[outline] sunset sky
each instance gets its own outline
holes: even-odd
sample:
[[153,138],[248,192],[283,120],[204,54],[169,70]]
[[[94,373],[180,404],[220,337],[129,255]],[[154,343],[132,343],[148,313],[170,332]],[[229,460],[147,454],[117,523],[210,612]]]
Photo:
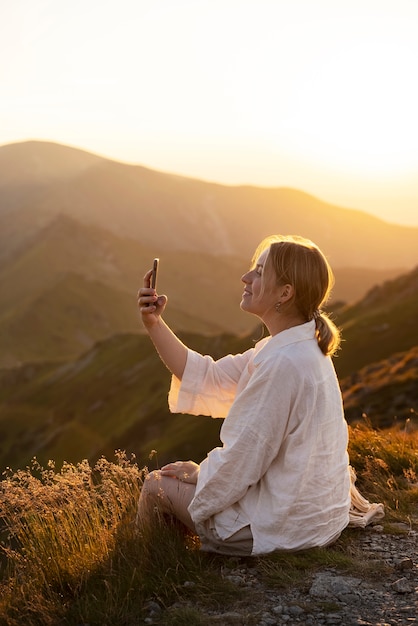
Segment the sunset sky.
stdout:
[[365,210],[390,221],[418,226],[418,0],[147,0],[0,0],[0,145],[28,139],[50,140],[78,147],[118,160],[221,183],[295,187],[338,205]]

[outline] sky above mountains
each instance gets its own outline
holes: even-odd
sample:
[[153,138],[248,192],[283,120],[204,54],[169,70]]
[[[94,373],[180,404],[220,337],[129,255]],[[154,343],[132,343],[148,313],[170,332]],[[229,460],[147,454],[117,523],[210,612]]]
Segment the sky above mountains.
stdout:
[[122,161],[138,163],[161,170],[229,184],[296,187],[335,204],[362,209],[388,220],[418,226],[418,84],[415,79],[418,50],[418,3],[413,0],[239,0],[77,0],[67,2],[52,0],[0,0],[0,144],[29,139],[46,139],[79,147]]

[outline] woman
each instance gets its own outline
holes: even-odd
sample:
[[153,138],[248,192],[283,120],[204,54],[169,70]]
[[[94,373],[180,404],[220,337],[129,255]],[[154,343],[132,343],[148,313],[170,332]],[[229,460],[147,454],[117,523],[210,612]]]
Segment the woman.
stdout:
[[138,301],[143,323],[161,358],[173,374],[169,403],[171,411],[225,418],[220,434],[223,446],[212,450],[200,465],[191,461],[171,463],[150,474],[144,482],[137,515],[145,518],[150,505],[172,514],[200,536],[202,549],[227,554],[265,554],[276,549],[295,550],[327,545],[336,540],[349,521],[350,499],[350,478],[347,448],[347,426],[344,418],[341,394],[331,357],[340,345],[339,330],[321,310],[329,295],[334,280],[331,270],[320,249],[306,238],[290,237],[269,237],[258,246],[249,271],[242,276],[244,287],[241,309],[260,318],[270,334],[242,355],[229,355],[217,361],[188,349],[172,332],[161,318],[168,300],[149,287],[150,271],[145,275],[143,288],[139,290]]

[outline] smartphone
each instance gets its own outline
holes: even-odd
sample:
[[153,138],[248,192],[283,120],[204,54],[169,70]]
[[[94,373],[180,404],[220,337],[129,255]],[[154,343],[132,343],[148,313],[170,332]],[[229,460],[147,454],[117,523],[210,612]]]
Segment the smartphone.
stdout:
[[[154,289],[156,289],[157,282],[157,278],[159,262],[159,258],[154,258],[150,283],[150,287]],[[150,306],[150,304],[149,304],[145,306]]]
[[152,289],[156,289],[157,281],[157,277],[159,262],[159,258],[154,258],[150,285]]

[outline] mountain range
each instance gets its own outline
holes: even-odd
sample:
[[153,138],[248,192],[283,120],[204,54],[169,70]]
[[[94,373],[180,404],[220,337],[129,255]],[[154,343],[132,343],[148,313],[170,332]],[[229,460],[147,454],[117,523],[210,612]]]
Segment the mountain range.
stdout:
[[[169,413],[167,403],[170,375],[159,359],[148,337],[138,334],[124,333],[99,342],[79,357],[59,363],[29,363],[13,368],[0,370],[0,466],[24,467],[35,454],[42,464],[52,459],[59,465],[62,461],[77,462],[85,458],[95,460],[101,455],[111,456],[117,448],[136,454],[139,464],[153,467],[174,459],[188,459],[201,460],[211,448],[219,444],[219,431],[222,420]],[[347,419],[352,424],[367,418],[375,427],[417,427],[416,412],[418,401],[418,340],[416,325],[418,310],[417,270],[400,278],[386,283],[380,289],[371,291],[352,311],[342,309],[335,322],[341,323],[344,341],[341,352],[335,359],[335,366],[341,382]],[[181,339],[192,348],[215,358],[249,349],[260,336],[259,330],[241,337],[226,333],[210,336],[192,333],[180,333]],[[382,322],[382,303],[389,293],[399,304],[387,310]],[[395,331],[404,327],[408,329],[402,340],[394,341]],[[148,458],[152,449],[158,452],[152,461]]]
[[41,462],[91,460],[120,448],[136,453],[141,464],[147,464],[150,450],[158,450],[157,464],[177,458],[192,458],[198,461],[219,441],[220,420],[168,414],[167,397],[170,377],[140,327],[136,307],[136,292],[155,255],[161,257],[158,291],[169,295],[166,319],[189,346],[215,357],[247,349],[260,337],[261,327],[239,309],[242,290],[241,277],[259,240],[274,232],[302,234],[316,241],[328,256],[337,279],[328,309],[343,333],[343,346],[335,361],[344,396],[347,417],[352,424],[366,416],[378,427],[415,422],[418,390],[417,344],[418,290],[418,229],[388,224],[363,212],[331,206],[298,190],[224,186],[156,172],[143,167],[118,163],[66,146],[41,141],[0,146],[0,466],[24,467],[35,454]]
[[320,245],[329,258],[336,275],[333,301],[355,302],[373,286],[403,273],[418,263],[418,229],[388,224],[362,212],[332,206],[298,190],[224,186],[158,172],[142,167],[115,162],[74,148],[53,143],[33,141],[0,146],[0,365],[8,367],[24,362],[72,358],[114,333],[139,331],[135,300],[137,290],[154,255],[162,259],[158,290],[170,296],[167,319],[176,330],[212,334],[223,332],[242,334],[250,332],[255,322],[239,310],[242,288],[240,279],[258,242],[266,235],[276,232],[303,234]]
[[[0,214],[2,218],[20,215],[20,236],[14,228],[14,238],[24,240],[31,236],[55,215],[65,214],[86,224],[99,226],[120,236],[133,239],[154,250],[154,256],[163,257],[166,252],[174,250],[234,256],[248,260],[260,239],[272,233],[297,234],[311,238],[325,251],[334,267],[351,267],[375,269],[409,269],[417,263],[418,229],[390,224],[361,211],[333,206],[303,192],[286,188],[262,188],[250,186],[227,186],[154,171],[144,167],[116,162],[58,144],[34,141],[0,146]],[[24,232],[24,223],[31,222],[31,233]],[[14,247],[18,241],[8,241]]]

